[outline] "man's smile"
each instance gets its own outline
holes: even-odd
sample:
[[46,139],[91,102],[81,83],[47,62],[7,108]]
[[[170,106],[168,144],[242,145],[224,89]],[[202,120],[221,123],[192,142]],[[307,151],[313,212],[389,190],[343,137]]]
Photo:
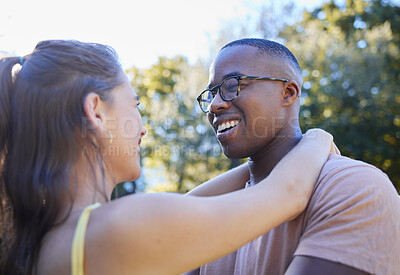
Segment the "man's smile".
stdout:
[[232,128],[236,127],[239,123],[239,120],[232,120],[230,121],[224,122],[218,125],[217,128],[217,133],[221,133],[227,131]]

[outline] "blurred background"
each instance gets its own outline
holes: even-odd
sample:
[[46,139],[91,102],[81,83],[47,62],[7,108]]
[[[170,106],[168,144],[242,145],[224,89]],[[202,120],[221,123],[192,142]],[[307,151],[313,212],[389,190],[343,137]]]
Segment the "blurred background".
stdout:
[[220,48],[229,41],[245,37],[267,38],[284,44],[295,54],[303,71],[304,83],[302,88],[300,122],[303,131],[316,127],[323,128],[332,133],[342,154],[375,165],[387,174],[399,193],[400,184],[400,0],[352,0],[332,1],[316,0],[310,1],[234,0],[214,1],[210,0],[128,1],[119,0],[109,1],[47,1],[37,0],[9,1],[1,4],[0,23],[0,56],[28,54],[41,39],[73,39],[108,44],[116,49],[134,88],[140,97],[143,121],[148,133],[142,144],[142,163],[144,167],[141,178],[135,182],[122,183],[117,187],[119,195],[137,192],[150,192],[163,191],[184,193],[201,183],[247,160],[229,160],[222,154],[216,138],[194,98],[206,87],[208,80],[208,67]]

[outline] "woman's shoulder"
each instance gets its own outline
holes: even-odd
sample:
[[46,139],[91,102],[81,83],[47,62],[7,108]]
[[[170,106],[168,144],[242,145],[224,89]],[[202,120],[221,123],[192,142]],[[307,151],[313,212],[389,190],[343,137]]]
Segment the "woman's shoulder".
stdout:
[[71,274],[71,249],[77,221],[78,223],[79,215],[75,213],[70,216],[65,222],[60,225],[56,226],[46,233],[42,240],[37,266],[37,274]]
[[157,200],[148,195],[128,195],[128,196],[114,200],[99,207],[93,210],[87,228],[85,244],[85,265],[87,274],[113,274],[126,272],[122,269],[128,269],[132,270],[139,264],[134,262],[134,254],[139,253],[145,242],[142,240],[146,239],[146,231],[149,226],[148,221],[154,221],[152,206]]
[[[41,245],[37,266],[37,274],[71,274],[71,258],[72,246],[79,220],[84,210],[82,209],[78,211],[72,211],[64,222],[54,227],[44,235]],[[85,255],[93,244],[98,247],[102,240],[107,237],[105,232],[111,233],[112,222],[118,221],[118,209],[124,207],[119,203],[114,203],[112,204],[106,203],[97,208],[93,208],[89,214],[87,229],[84,239]],[[106,250],[104,254],[108,254]]]
[[[46,233],[42,241],[37,267],[37,274],[71,274],[71,258],[72,246],[79,219],[83,212],[83,208],[79,211],[75,211],[71,212],[66,220],[61,224],[56,226]],[[101,253],[105,256],[111,249],[103,249],[102,246],[110,236],[112,232],[116,232],[115,228],[118,228],[118,222],[122,222],[120,211],[125,205],[119,201],[117,202],[104,204],[97,208],[93,208],[90,213],[86,233],[84,239],[85,261],[92,256],[87,257],[87,254],[92,252],[92,248],[105,250]],[[106,264],[105,260],[102,261]],[[132,200],[133,198],[128,199]]]

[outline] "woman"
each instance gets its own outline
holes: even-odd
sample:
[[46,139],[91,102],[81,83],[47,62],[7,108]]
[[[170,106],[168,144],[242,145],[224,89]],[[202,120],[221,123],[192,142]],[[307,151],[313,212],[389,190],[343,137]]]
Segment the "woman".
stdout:
[[[1,134],[0,145],[2,215],[1,242],[2,247],[1,264],[2,272],[8,274],[175,274],[190,270],[233,251],[242,245],[281,223],[298,215],[305,207],[320,170],[329,153],[333,137],[320,130],[315,130],[312,137],[307,136],[278,164],[269,177],[256,186],[225,195],[208,197],[184,196],[176,194],[149,194],[128,196],[109,202],[110,194],[117,182],[136,180],[141,173],[139,147],[145,132],[137,106],[139,101],[119,63],[116,53],[108,46],[74,41],[44,41],[39,43],[31,54],[22,58],[12,57],[2,59],[0,63],[0,128]],[[208,182],[196,195],[217,194],[224,188],[243,185],[248,175],[247,166],[242,166]]]

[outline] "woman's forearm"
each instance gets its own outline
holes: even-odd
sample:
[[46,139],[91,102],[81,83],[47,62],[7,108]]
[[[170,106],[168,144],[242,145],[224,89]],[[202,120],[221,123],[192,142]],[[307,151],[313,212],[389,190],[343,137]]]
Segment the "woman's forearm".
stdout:
[[245,184],[249,179],[250,174],[249,173],[248,165],[249,164],[245,163],[222,174],[198,186],[189,192],[188,191],[187,195],[198,196],[214,196],[223,194],[235,191],[244,188]]

